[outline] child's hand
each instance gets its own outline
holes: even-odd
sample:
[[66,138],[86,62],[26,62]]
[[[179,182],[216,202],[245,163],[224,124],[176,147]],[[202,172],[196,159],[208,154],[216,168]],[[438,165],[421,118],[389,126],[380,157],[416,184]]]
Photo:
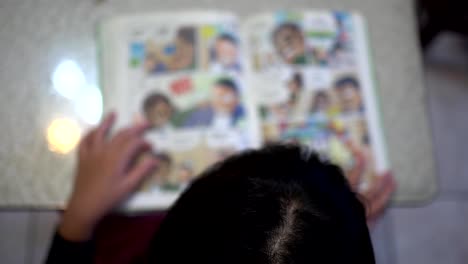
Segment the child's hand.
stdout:
[[148,158],[136,164],[134,162],[136,157],[143,152],[149,150],[150,146],[142,137],[144,130],[149,126],[145,124],[132,126],[121,130],[112,137],[107,137],[115,120],[115,114],[109,114],[99,126],[87,134],[82,140],[79,147],[79,156],[73,191],[59,228],[60,234],[65,238],[72,241],[81,241],[89,239],[95,226],[101,218],[109,212],[132,193],[146,175],[156,167],[156,160]]
[[391,197],[396,188],[396,181],[391,173],[386,173],[382,175],[375,175],[370,182],[370,188],[363,192],[362,194],[365,200],[363,202],[366,208],[366,213],[368,226],[372,228],[381,216],[386,208]]
[[[365,205],[367,222],[369,227],[373,227],[377,221],[381,216],[386,208],[392,195],[396,188],[396,182],[393,176],[390,172],[388,172],[382,175],[374,175],[369,181],[369,187],[360,193],[363,199],[362,202]],[[359,192],[359,184],[364,171],[365,171],[369,161],[365,157],[364,153],[351,143],[348,143],[348,147],[352,152],[355,159],[355,166],[350,170],[346,172],[351,186],[355,192]]]

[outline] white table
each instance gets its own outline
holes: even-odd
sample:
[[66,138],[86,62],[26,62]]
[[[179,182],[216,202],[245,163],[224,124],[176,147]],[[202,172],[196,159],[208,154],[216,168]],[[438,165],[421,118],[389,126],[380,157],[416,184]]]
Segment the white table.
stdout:
[[436,193],[437,187],[431,138],[426,110],[426,97],[422,79],[421,60],[416,37],[417,35],[411,0],[338,0],[282,1],[214,0],[148,1],[109,0],[105,1],[77,0],[54,1],[50,0],[1,0],[0,5],[0,75],[2,95],[0,99],[0,118],[2,130],[0,136],[0,207],[13,207],[57,208],[63,205],[71,185],[70,175],[74,165],[74,152],[63,156],[49,151],[46,139],[46,130],[52,119],[63,117],[76,118],[75,110],[69,101],[57,95],[52,89],[51,76],[56,66],[65,59],[73,59],[84,70],[86,81],[92,84],[98,84],[97,53],[95,39],[96,24],[101,19],[115,14],[199,8],[228,10],[238,13],[243,17],[260,11],[275,10],[285,8],[325,8],[357,10],[367,18],[379,92],[381,97],[382,116],[391,165],[400,185],[394,200],[396,204],[413,204],[427,201]]

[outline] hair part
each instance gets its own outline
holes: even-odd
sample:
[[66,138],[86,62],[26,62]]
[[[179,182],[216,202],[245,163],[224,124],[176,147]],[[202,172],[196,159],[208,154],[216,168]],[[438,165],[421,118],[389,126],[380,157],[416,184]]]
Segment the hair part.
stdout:
[[210,264],[221,263],[283,264],[330,263],[374,263],[374,256],[366,223],[364,208],[350,188],[341,170],[337,167],[321,160],[316,154],[306,155],[303,148],[292,145],[273,145],[262,149],[249,151],[234,155],[222,162],[216,164],[203,173],[199,177],[178,200],[169,212],[153,242],[150,261],[161,263],[186,263],[190,262]]

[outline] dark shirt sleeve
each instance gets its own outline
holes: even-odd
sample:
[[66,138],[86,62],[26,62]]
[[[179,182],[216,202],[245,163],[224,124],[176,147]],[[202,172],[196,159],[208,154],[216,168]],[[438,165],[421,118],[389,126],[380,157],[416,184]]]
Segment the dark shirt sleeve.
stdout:
[[68,241],[61,236],[58,232],[56,232],[53,239],[48,255],[46,262],[46,264],[67,263],[83,263],[81,264],[93,263],[94,247],[94,241],[78,242]]

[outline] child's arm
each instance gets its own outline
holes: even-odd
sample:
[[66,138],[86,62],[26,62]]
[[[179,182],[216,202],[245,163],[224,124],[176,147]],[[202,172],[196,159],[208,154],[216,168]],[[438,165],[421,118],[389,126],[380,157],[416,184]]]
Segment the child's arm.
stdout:
[[99,126],[87,134],[82,140],[79,147],[78,162],[73,191],[64,214],[60,223],[50,251],[47,263],[73,263],[84,259],[80,257],[91,255],[92,249],[89,242],[92,237],[94,228],[101,219],[132,193],[141,181],[156,165],[156,160],[149,157],[135,165],[134,161],[137,156],[151,147],[142,136],[148,125],[144,124],[137,125],[123,129],[113,136],[109,137],[108,135],[115,120],[115,114],[109,114]]

